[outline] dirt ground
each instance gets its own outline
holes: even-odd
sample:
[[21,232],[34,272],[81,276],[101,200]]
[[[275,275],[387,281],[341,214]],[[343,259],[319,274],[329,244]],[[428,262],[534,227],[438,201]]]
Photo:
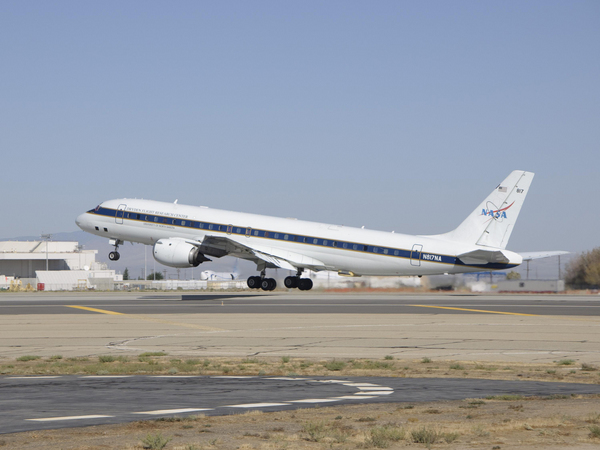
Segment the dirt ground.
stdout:
[[[526,398],[517,396],[428,403],[388,403],[322,407],[271,413],[256,411],[226,416],[182,416],[112,425],[28,432],[0,435],[0,449],[61,449],[65,450],[138,449],[194,450],[205,449],[325,449],[388,448],[501,449],[600,449],[600,395],[575,397]],[[387,357],[382,360],[314,360],[287,358],[179,360],[162,353],[146,354],[137,357],[43,358],[36,357],[2,361],[0,371],[6,375],[52,374],[189,373],[208,375],[224,374],[263,375],[308,375],[422,377],[450,377],[600,383],[600,374],[596,367],[567,360],[558,360],[552,364],[513,364],[509,366],[469,362],[420,360],[397,360]]]
[[276,449],[337,449],[392,448],[489,449],[600,449],[600,395],[579,397],[553,398],[474,399],[413,404],[397,403],[325,407],[270,413],[253,411],[237,415],[176,417],[135,422],[127,424],[28,432],[0,435],[0,448],[5,449],[35,450],[44,449],[84,450],[164,448],[170,450],[217,449],[263,450]]

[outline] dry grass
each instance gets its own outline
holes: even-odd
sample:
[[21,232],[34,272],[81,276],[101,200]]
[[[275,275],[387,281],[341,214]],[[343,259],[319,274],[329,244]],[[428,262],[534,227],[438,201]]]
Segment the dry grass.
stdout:
[[[426,446],[451,450],[494,447],[528,449],[540,448],[549,449],[570,448],[591,449],[598,445],[600,428],[595,422],[600,408],[600,395],[550,400],[535,399],[525,402],[525,411],[512,408],[523,403],[514,401],[483,401],[478,399],[420,404],[409,410],[404,404],[390,403],[327,407],[268,413],[251,412],[226,416],[194,416],[166,419],[157,419],[126,424],[10,434],[1,436],[5,447],[25,450],[50,449],[78,450],[105,449],[119,449],[140,450],[148,443],[169,441],[164,450],[237,449],[255,450],[280,449],[297,449],[422,448]],[[463,406],[477,401],[477,417],[466,421]],[[439,410],[440,414],[428,414],[432,410]]]
[[348,376],[429,377],[439,378],[450,377],[516,380],[558,381],[596,384],[600,382],[600,372],[593,370],[574,370],[560,361],[554,364],[521,364],[513,363],[509,367],[497,365],[463,361],[420,360],[382,359],[329,359],[323,360],[286,357],[280,358],[207,358],[203,359],[183,358],[174,358],[163,353],[143,353],[139,355],[102,355],[98,357],[63,358],[58,355],[46,358],[33,355],[16,359],[0,358],[0,375],[45,375],[76,374],[87,375],[178,374],[215,375],[304,376]]

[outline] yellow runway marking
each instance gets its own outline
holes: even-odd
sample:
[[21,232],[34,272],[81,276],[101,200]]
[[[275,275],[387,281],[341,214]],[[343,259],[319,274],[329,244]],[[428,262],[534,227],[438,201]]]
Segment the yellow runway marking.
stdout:
[[63,305],[66,307],[90,311],[104,314],[115,315],[120,315],[125,316],[128,318],[136,319],[150,322],[176,326],[188,328],[198,329],[204,331],[225,331],[224,329],[220,328],[177,322],[145,316],[121,313],[112,311],[94,308],[75,305]]
[[122,313],[111,311],[99,309],[88,307],[72,305],[64,305],[67,307],[95,312],[106,314],[115,315],[127,315]]
[[464,308],[448,307],[437,306],[425,305],[409,305],[409,306],[429,308],[445,309],[450,310],[468,311],[473,312],[477,312],[495,314],[511,315],[526,316],[538,316],[540,315],[534,314],[515,313],[509,312],[492,311],[486,310],[468,309]]

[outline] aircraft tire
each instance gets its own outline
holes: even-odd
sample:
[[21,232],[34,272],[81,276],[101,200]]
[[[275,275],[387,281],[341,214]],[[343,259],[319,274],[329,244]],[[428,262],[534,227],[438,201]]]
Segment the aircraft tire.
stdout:
[[120,254],[117,252],[110,252],[108,256],[109,256],[109,260],[114,261],[118,261],[120,258]]
[[277,284],[275,279],[271,278],[266,278],[262,280],[261,285],[261,289],[267,291],[271,291],[275,289]]
[[313,283],[311,279],[309,278],[303,278],[298,281],[298,288],[301,290],[305,290],[307,291],[313,288]]
[[261,287],[261,278],[257,276],[252,276],[247,279],[247,284],[249,288],[253,289],[257,289]]
[[298,286],[298,277],[289,276],[285,278],[284,283],[285,287],[289,289],[297,288]]

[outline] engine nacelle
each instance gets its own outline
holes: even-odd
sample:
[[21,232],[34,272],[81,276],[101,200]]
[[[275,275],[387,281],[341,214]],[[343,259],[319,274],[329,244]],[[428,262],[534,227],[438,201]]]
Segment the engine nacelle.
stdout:
[[180,268],[184,268],[195,267],[204,261],[210,261],[199,251],[199,247],[188,243],[184,239],[170,238],[157,240],[153,247],[153,254],[155,259],[160,263],[171,267]]

